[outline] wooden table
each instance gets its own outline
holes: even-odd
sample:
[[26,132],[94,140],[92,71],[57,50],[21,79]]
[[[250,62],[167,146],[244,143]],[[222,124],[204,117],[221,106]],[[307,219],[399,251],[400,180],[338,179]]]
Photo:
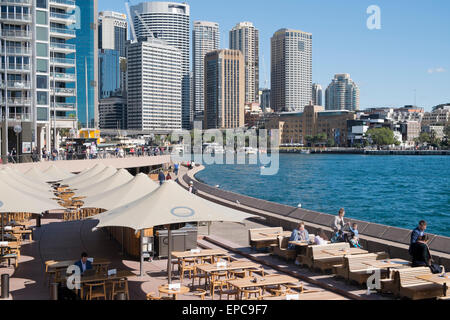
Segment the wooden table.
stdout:
[[418,279],[427,281],[432,283],[439,284],[443,286],[443,295],[446,296],[447,296],[447,290],[448,286],[450,283],[450,276],[448,275],[447,275],[444,277],[438,274],[429,274],[427,275],[417,276],[416,278]]
[[269,233],[259,232],[258,234],[262,236],[264,240],[265,239],[268,238],[272,239],[276,239],[279,237],[277,236],[290,237],[292,233],[293,232],[288,231],[284,231],[281,233]]
[[192,258],[196,258],[208,256],[214,256],[223,255],[227,254],[227,252],[223,250],[217,249],[209,249],[207,250],[202,250],[198,253],[192,253],[191,251],[179,252],[172,252],[172,257],[173,257],[177,259]]
[[307,246],[312,245],[312,243],[310,243],[307,241],[289,241],[289,245],[290,244],[300,247],[309,247]]
[[180,287],[180,289],[169,289],[169,285],[168,284],[160,286],[159,287],[158,289],[160,294],[162,293],[165,294],[173,295],[175,301],[177,298],[178,294],[185,294],[189,292],[191,290],[187,287],[183,286]]
[[375,268],[384,269],[396,268],[401,267],[410,266],[410,262],[402,259],[387,259],[383,260],[377,260],[361,262],[364,264]]
[[284,275],[266,275],[268,276],[257,278],[258,282],[253,282],[253,278],[249,278],[230,280],[227,281],[230,285],[237,288],[239,292],[246,288],[251,287],[260,287],[278,285],[293,283],[297,283],[298,279],[290,276]]
[[[48,267],[49,270],[54,269],[66,269],[70,266],[81,260],[68,260],[66,261],[58,261],[52,264],[49,264]],[[107,266],[112,263],[110,261],[110,260],[99,258],[98,259],[94,259],[94,261],[92,264],[93,268],[95,266]]]
[[218,267],[217,264],[218,263],[212,264],[201,265],[197,266],[197,269],[202,271],[206,273],[209,273],[217,271],[228,271],[233,270],[248,269],[259,268],[260,265],[256,264],[252,262],[242,261],[236,261],[229,263],[224,267]]
[[363,254],[367,254],[368,252],[369,251],[358,248],[351,248],[343,250],[339,249],[334,250],[330,249],[326,250],[322,250],[323,253],[329,254],[329,255],[338,257],[339,256],[352,255]]

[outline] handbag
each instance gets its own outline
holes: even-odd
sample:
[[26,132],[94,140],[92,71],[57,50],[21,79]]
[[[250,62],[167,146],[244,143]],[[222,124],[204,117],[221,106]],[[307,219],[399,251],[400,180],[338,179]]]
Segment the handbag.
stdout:
[[441,274],[445,271],[444,270],[443,266],[436,264],[432,263],[429,267],[432,273],[435,274]]

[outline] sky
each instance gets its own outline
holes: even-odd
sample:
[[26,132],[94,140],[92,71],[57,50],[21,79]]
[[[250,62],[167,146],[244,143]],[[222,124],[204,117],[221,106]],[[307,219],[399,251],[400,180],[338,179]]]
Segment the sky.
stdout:
[[[437,104],[450,103],[450,25],[448,16],[450,12],[450,1],[446,0],[313,0],[188,0],[191,11],[191,30],[193,21],[200,20],[218,22],[220,26],[221,40],[221,48],[228,48],[228,31],[240,21],[251,21],[260,30],[260,86],[264,87],[266,80],[270,88],[270,39],[274,32],[282,28],[289,28],[313,33],[313,82],[321,84],[324,90],[329,84],[336,73],[348,73],[360,88],[360,108],[379,107],[397,107],[416,104],[428,111]],[[99,11],[110,10],[126,13],[125,0],[98,0]],[[380,7],[381,28],[370,30],[367,26],[367,21],[371,15],[366,12],[371,4]],[[130,4],[138,4],[141,0],[130,0]]]

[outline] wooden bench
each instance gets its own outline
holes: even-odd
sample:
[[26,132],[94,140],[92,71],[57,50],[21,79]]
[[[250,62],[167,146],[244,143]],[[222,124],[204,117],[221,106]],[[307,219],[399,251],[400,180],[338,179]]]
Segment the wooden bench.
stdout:
[[333,250],[348,249],[350,248],[348,243],[333,243],[335,244],[317,245],[312,245],[307,247],[305,256],[299,256],[299,260],[300,264],[305,265],[310,268],[317,268],[321,270],[332,269],[334,265],[342,263],[342,257],[331,256],[331,255],[321,252],[324,250]]
[[273,245],[278,245],[278,236],[283,234],[283,227],[272,227],[274,228],[269,228],[249,229],[249,241],[251,248],[258,249],[270,247]]
[[417,278],[417,276],[432,274],[430,269],[427,267],[420,267],[416,268],[401,269],[394,270],[393,277],[393,292],[397,297],[406,298],[413,300],[428,299],[438,298],[443,296],[443,291],[441,285],[436,284],[423,280]]
[[[343,263],[340,267],[334,268],[334,273],[338,276],[343,278],[349,281],[354,281],[361,285],[365,284],[367,280],[371,275],[371,273],[367,273],[367,271],[373,269],[369,266],[363,262],[380,260],[388,258],[388,254],[384,252],[378,253],[372,253],[357,255],[351,255],[343,257]],[[382,277],[388,277],[387,270],[382,270],[381,273]]]
[[284,237],[280,236],[279,238],[278,236],[278,246],[273,248],[273,254],[280,257],[281,258],[285,259],[286,261],[295,260],[297,255],[297,251],[288,249],[289,239],[288,237]]

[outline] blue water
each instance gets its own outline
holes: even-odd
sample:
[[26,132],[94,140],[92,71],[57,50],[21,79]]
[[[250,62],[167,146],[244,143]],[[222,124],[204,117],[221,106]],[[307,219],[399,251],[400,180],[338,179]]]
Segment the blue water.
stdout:
[[410,229],[414,228],[421,219],[427,220],[428,224],[427,232],[441,235],[450,236],[450,156],[375,156],[353,155],[320,155],[280,154],[280,170],[276,176],[260,176],[260,165],[210,165],[203,171],[197,174],[197,178],[213,186],[218,185],[222,189],[266,200],[294,206],[301,204],[303,208],[336,215],[340,207],[346,208],[346,216],[351,218]]

